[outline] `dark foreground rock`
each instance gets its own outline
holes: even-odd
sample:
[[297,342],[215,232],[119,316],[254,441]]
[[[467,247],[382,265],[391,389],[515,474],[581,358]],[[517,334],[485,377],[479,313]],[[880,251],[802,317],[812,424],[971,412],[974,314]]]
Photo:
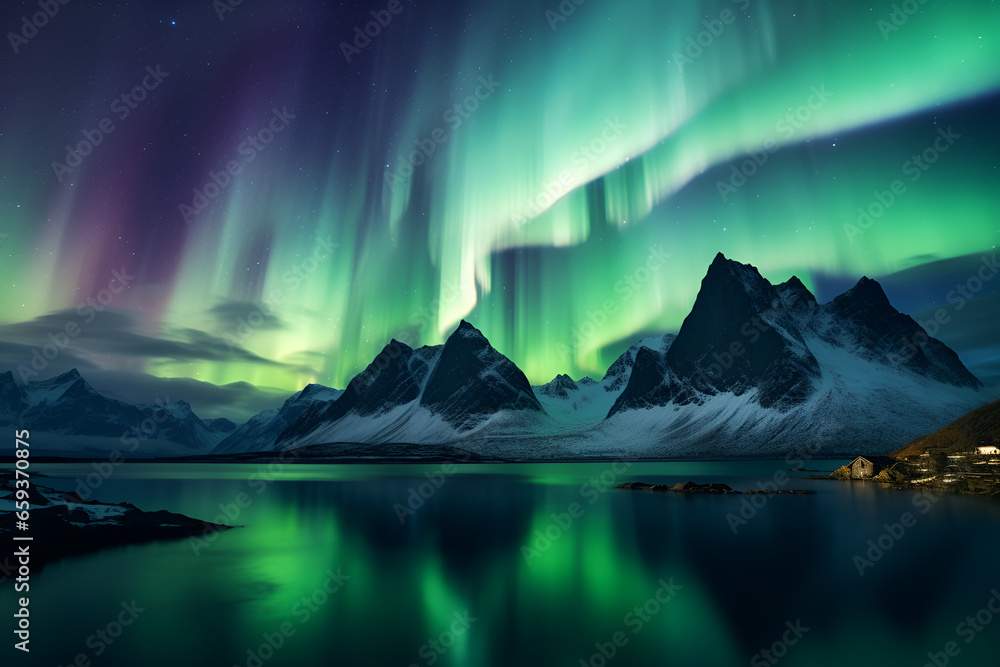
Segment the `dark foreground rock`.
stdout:
[[698,484],[690,481],[673,485],[666,485],[650,484],[642,482],[630,482],[621,484],[616,488],[632,490],[669,491],[687,493],[732,494],[786,495],[807,495],[814,494],[814,491],[795,490],[769,490],[753,489],[745,491],[734,490],[728,484],[716,483]]
[[[46,564],[68,556],[90,553],[109,547],[199,536],[209,532],[229,530],[232,526],[211,523],[167,511],[144,511],[128,503],[105,503],[97,501],[84,501],[72,492],[66,493],[32,483],[29,499],[30,507],[27,531],[18,530],[18,520],[14,511],[0,511],[0,542],[9,543],[14,535],[29,536],[32,541],[20,543],[29,545],[32,571],[37,571]],[[13,484],[10,474],[0,474],[0,503],[15,503]]]

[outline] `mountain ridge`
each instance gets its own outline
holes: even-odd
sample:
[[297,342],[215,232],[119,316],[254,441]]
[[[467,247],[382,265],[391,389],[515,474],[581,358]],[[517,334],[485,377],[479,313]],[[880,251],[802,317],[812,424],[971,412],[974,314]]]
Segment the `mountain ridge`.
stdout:
[[[524,373],[469,322],[463,319],[443,344],[414,349],[394,339],[341,391],[313,384],[290,396],[280,408],[259,413],[239,426],[225,420],[200,420],[184,401],[157,408],[164,424],[156,432],[177,442],[163,454],[212,452],[220,456],[342,442],[376,446],[400,443],[481,447],[479,453],[496,458],[563,458],[610,455],[625,446],[637,455],[660,457],[778,455],[805,441],[819,441],[825,454],[880,453],[939,427],[986,402],[982,385],[947,345],[929,336],[913,319],[894,309],[880,284],[866,276],[833,300],[821,305],[796,275],[774,286],[754,267],[717,254],[709,266],[692,309],[677,332],[645,337],[628,348],[608,369],[601,381],[561,374],[545,385],[532,387]],[[10,372],[0,375],[0,423],[18,423],[62,437],[113,436],[119,427],[151,417],[153,406],[135,406],[99,395],[75,369],[56,377],[19,386]]]

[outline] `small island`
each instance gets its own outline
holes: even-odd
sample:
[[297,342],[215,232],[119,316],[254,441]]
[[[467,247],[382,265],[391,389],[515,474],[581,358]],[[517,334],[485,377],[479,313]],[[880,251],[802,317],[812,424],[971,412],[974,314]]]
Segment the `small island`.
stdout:
[[670,485],[649,484],[642,482],[629,482],[618,485],[618,489],[658,491],[670,491],[678,493],[738,494],[779,495],[813,495],[815,491],[774,489],[752,489],[745,491],[736,490],[724,483],[713,483],[699,484],[689,481]]

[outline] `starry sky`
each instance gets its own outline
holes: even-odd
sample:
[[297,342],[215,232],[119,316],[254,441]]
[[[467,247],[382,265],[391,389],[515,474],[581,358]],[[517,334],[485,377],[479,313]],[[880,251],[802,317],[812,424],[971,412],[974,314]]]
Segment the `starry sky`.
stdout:
[[1000,388],[1000,271],[993,262],[999,238],[1000,3],[989,0],[860,3],[747,0],[629,0],[474,2],[163,2],[155,1],[62,4],[51,18],[34,2],[6,2],[1,10],[0,86],[0,368],[30,381],[76,367],[99,389],[135,400],[188,399],[202,416],[243,418],[313,381],[342,388],[392,337],[412,345],[440,344],[463,318],[470,320],[537,385],[560,373],[600,377],[617,355],[643,335],[678,329],[716,252],[755,266],[774,283],[796,275],[825,302],[867,275],[882,282],[894,306],[922,321],[938,320],[935,331],[989,387]]

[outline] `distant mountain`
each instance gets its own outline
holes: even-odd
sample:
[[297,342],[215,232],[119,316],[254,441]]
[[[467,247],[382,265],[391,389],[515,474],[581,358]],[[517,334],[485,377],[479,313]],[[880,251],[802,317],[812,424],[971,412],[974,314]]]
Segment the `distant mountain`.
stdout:
[[863,277],[853,289],[822,306],[797,278],[773,287],[754,267],[729,260],[720,253],[711,265],[689,316],[665,354],[640,349],[627,385],[611,409],[602,433],[617,433],[647,450],[685,455],[777,454],[816,438],[828,453],[879,453],[982,404],[987,398],[982,386],[947,346],[928,336],[915,321],[893,309],[878,282]]
[[[535,387],[536,394],[540,394],[549,398],[566,399],[570,398],[571,394],[578,391],[580,386],[567,375],[563,374],[559,374],[550,382],[539,387]],[[588,376],[581,381],[589,381],[588,384],[593,385],[598,384]]]
[[892,454],[895,458],[903,458],[918,456],[930,449],[938,449],[949,452],[959,452],[968,453],[980,446],[1000,446],[1000,401],[996,401],[971,412],[935,432],[917,439]]
[[664,355],[676,340],[677,335],[668,333],[660,336],[653,336],[645,338],[633,345],[610,366],[601,383],[606,392],[618,395],[625,388],[631,377],[640,349],[645,348],[658,355]]
[[557,420],[573,427],[589,427],[604,419],[628,383],[640,351],[644,350],[643,354],[664,355],[677,337],[673,334],[646,337],[634,344],[612,364],[600,382],[586,377],[575,383],[568,375],[560,375],[548,384],[533,388],[547,413]]
[[279,448],[331,442],[374,443],[406,442],[436,444],[454,441],[484,427],[495,418],[517,420],[519,416],[545,414],[525,375],[514,363],[494,349],[480,331],[464,320],[443,345],[414,349],[395,340],[391,341],[365,370],[353,378],[341,396],[334,401],[314,404],[294,423],[278,436],[275,446]]
[[118,449],[127,457],[167,456],[204,453],[211,449],[237,427],[229,419],[202,420],[195,415],[188,403],[182,401],[157,405],[136,405],[109,398],[95,391],[74,368],[73,370],[48,380],[17,384],[11,372],[0,374],[0,425],[30,430],[35,441],[40,445],[32,449],[36,454],[99,455]]
[[271,450],[281,433],[291,425],[297,423],[313,406],[329,404],[343,394],[343,390],[332,389],[318,384],[311,384],[287,399],[280,409],[266,411],[259,413],[243,424],[236,428],[213,450],[212,454],[225,454]]

